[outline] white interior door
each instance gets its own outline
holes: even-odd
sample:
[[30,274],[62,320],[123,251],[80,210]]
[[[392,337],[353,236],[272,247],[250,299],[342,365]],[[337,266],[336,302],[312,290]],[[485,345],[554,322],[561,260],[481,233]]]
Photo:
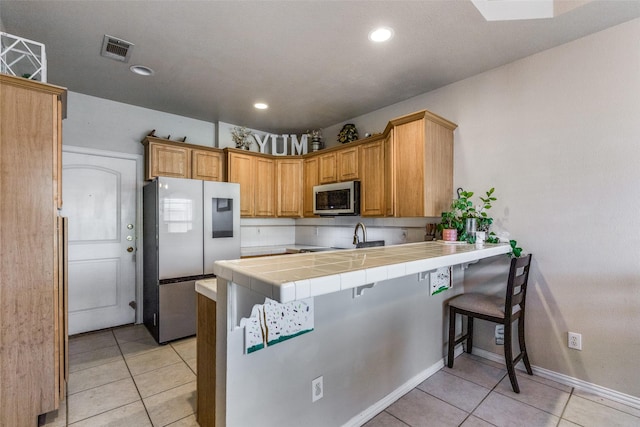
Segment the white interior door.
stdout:
[[69,335],[135,322],[135,309],[129,304],[136,299],[136,160],[99,155],[63,152],[63,206],[62,215],[69,218],[68,237],[69,256],[68,265]]

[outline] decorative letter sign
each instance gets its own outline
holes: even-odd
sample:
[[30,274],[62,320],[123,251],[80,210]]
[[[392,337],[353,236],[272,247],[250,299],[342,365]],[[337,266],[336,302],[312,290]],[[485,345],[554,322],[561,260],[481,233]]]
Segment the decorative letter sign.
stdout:
[[289,135],[285,134],[281,135],[282,141],[282,150],[278,151],[278,135],[272,134],[268,134],[264,135],[263,139],[258,135],[254,133],[253,136],[259,147],[259,153],[266,153],[266,145],[269,138],[271,139],[270,150],[272,155],[280,156],[284,156],[288,155],[289,138],[291,138],[291,149],[290,151],[291,155],[299,155],[308,153],[308,135],[306,134],[301,135],[299,142],[298,137],[294,134]]
[[270,154],[280,156],[285,156],[287,155],[288,141],[288,135],[284,134],[282,135],[283,139],[283,151],[279,153],[278,148],[277,137],[278,136],[274,135],[271,136],[272,140],[271,149],[272,153]]
[[301,141],[299,143],[296,134],[291,134],[291,154],[296,155],[307,154],[308,150],[307,149],[307,145],[308,135],[304,133],[301,137]]
[[253,136],[257,143],[260,148],[260,152],[263,153],[265,152],[265,146],[269,137],[269,135],[268,134],[264,136],[264,140],[261,140],[259,135],[258,135],[254,133]]

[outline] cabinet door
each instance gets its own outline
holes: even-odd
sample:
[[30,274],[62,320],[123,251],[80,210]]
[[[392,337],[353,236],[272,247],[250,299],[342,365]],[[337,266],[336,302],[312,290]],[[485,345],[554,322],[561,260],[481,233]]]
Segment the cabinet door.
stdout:
[[335,152],[330,153],[318,156],[319,166],[319,180],[320,184],[323,184],[337,182],[337,158]]
[[148,147],[147,160],[148,164],[147,171],[147,179],[151,179],[160,176],[180,178],[190,178],[190,149],[186,148],[170,146],[156,143],[149,143]]
[[358,157],[359,147],[352,147],[337,151],[338,181],[344,181],[357,180],[359,177],[359,159]]
[[394,131],[392,128],[384,141],[384,161],[385,165],[384,170],[385,204],[385,216],[394,216],[395,212],[395,181],[394,176],[395,172],[394,161]]
[[394,150],[395,210],[395,216],[402,217],[424,217],[424,202],[425,188],[424,176],[425,170],[424,125],[424,119],[420,119],[394,126],[394,146],[403,148]]
[[249,155],[236,153],[229,153],[228,162],[228,182],[240,183],[240,208],[241,216],[254,216],[254,176],[253,157]]
[[254,182],[255,194],[254,193],[255,201],[255,216],[275,216],[275,211],[274,207],[275,203],[275,167],[274,160],[260,157],[256,157],[255,159],[256,178]]
[[317,156],[304,160],[304,186],[303,190],[304,194],[303,196],[304,200],[304,217],[314,217],[313,208],[313,187],[319,184],[319,160]]
[[202,150],[192,150],[192,169],[191,178],[201,180],[218,181],[222,181],[223,177],[222,168],[222,153]]
[[384,172],[385,164],[385,152],[384,140],[366,144],[360,147],[361,191],[361,216],[384,216],[386,212],[385,205],[385,176]]
[[279,217],[302,217],[303,193],[303,163],[302,159],[276,159],[277,171],[277,210],[276,215]]

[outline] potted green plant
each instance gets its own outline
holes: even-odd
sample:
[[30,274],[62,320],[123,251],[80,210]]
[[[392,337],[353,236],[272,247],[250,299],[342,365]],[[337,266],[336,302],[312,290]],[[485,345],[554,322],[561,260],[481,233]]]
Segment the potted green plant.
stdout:
[[449,211],[442,213],[442,220],[438,227],[443,236],[443,240],[475,242],[475,232],[480,231],[486,233],[485,241],[489,243],[498,243],[498,237],[488,231],[493,222],[493,218],[489,217],[486,211],[492,207],[492,202],[497,200],[494,195],[495,188],[492,188],[485,193],[485,197],[480,197],[481,205],[475,206],[471,199],[475,193],[467,191],[460,191],[458,198],[453,200]]
[[442,213],[442,218],[438,228],[442,233],[443,240],[448,241],[465,240],[461,238],[464,232],[465,226],[465,222],[468,216],[467,212],[471,209],[473,209],[473,204],[469,199],[474,193],[462,191],[457,199],[454,199],[451,204],[449,211]]

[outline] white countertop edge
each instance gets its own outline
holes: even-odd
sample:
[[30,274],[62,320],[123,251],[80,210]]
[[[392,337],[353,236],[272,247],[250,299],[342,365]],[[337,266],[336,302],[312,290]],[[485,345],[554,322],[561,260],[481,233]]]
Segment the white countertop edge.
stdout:
[[[318,296],[364,285],[378,281],[402,277],[426,271],[431,271],[443,267],[463,264],[498,255],[510,253],[511,247],[507,244],[486,246],[470,252],[457,253],[376,267],[361,270],[364,274],[348,275],[348,283],[341,283],[341,276],[346,278],[347,274],[329,274],[323,278],[312,278],[283,283],[268,281],[261,278],[249,276],[234,270],[232,266],[224,266],[216,263],[214,267],[215,274],[283,303],[289,302],[306,298],[310,296]],[[325,281],[328,285],[322,286],[319,281]],[[386,275],[381,271],[386,269]]]
[[195,282],[195,291],[200,294],[214,301],[217,301],[217,279],[209,279],[199,280]]

